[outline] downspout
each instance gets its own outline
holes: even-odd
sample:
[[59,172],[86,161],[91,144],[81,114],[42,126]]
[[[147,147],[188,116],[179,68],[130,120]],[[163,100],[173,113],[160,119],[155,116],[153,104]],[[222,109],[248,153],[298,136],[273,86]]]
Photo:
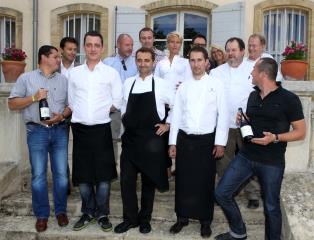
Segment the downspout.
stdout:
[[37,62],[38,58],[37,54],[38,48],[38,0],[33,0],[33,70],[37,68]]
[[119,7],[115,6],[115,20],[114,25],[115,23],[114,28],[114,52],[116,55],[116,51],[117,47],[116,45],[117,31],[117,14],[118,8]]

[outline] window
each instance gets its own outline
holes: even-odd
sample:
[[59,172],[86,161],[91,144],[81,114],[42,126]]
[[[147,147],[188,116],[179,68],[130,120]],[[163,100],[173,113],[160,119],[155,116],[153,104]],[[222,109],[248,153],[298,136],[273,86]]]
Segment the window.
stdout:
[[[3,52],[5,48],[11,47],[15,47],[16,31],[16,23],[14,18],[12,18],[4,16],[0,16],[0,50],[1,54]],[[1,66],[0,64],[0,82],[2,82],[4,78],[2,73]]]
[[85,59],[85,56],[83,46],[83,42],[85,33],[92,30],[95,30],[100,32],[100,18],[98,15],[94,14],[74,14],[72,15],[68,15],[68,16],[64,18],[64,36],[74,37],[78,42],[78,52],[76,61],[83,63]]
[[153,29],[155,33],[155,41],[154,45],[161,50],[166,50],[166,38],[167,34],[173,31],[177,31],[180,32],[184,39],[183,42],[183,47],[181,50],[182,55],[186,56],[189,50],[192,39],[196,34],[202,34],[208,38],[208,15],[192,12],[172,12],[167,14],[157,15],[152,17],[152,23]]
[[307,44],[307,33],[308,19],[307,12],[302,10],[297,10],[289,8],[281,8],[279,9],[271,10],[264,12],[264,33],[267,42],[266,49],[267,52],[273,55],[277,62],[281,62],[282,58],[281,54],[288,43],[293,40],[299,42]]

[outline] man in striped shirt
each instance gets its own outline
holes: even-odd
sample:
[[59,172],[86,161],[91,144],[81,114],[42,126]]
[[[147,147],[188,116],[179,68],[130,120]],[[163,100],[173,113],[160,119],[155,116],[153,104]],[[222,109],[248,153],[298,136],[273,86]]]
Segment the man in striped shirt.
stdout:
[[[38,60],[39,68],[35,70],[21,75],[12,89],[8,103],[10,110],[21,110],[26,125],[27,135],[27,141],[30,159],[32,175],[32,203],[33,211],[37,219],[35,226],[38,232],[42,232],[46,230],[50,209],[48,196],[47,175],[48,152],[50,157],[50,161],[53,179],[53,197],[55,214],[60,227],[68,225],[68,219],[66,214],[68,181],[67,174],[68,138],[68,125],[64,122],[65,118],[69,117],[71,112],[67,105],[67,79],[61,74],[56,72],[60,64],[60,60],[57,48],[47,45],[43,45],[38,52]],[[39,106],[39,101],[43,99],[47,99],[50,111],[50,119],[45,121],[40,121]]]

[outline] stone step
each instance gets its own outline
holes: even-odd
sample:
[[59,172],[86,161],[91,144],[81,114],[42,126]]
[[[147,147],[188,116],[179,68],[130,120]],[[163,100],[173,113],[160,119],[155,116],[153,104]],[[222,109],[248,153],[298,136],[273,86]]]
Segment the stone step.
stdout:
[[[152,221],[152,232],[144,235],[140,233],[137,228],[132,229],[127,232],[128,233],[118,234],[112,232],[104,232],[99,228],[98,224],[91,225],[80,231],[73,231],[72,229],[73,225],[76,220],[75,218],[71,218],[68,226],[61,228],[58,226],[56,220],[52,218],[49,219],[47,232],[37,233],[34,227],[35,223],[35,218],[30,216],[0,216],[0,240],[14,240],[18,239],[29,240],[87,240],[148,240],[173,240],[177,239],[184,240],[191,240],[204,239],[200,237],[200,226],[198,222],[192,222],[177,235],[173,235],[169,233],[169,228],[175,222],[167,221]],[[264,229],[261,225],[248,224],[247,227],[248,235],[248,239],[253,240],[260,240],[264,239]],[[223,232],[228,231],[228,227],[226,223],[214,223],[212,226],[213,235],[208,239],[214,239],[214,236]],[[114,226],[120,222],[121,218],[110,218]]]
[[1,168],[0,175],[0,198],[1,200],[3,196],[4,197],[15,191],[18,187],[20,183],[20,181],[18,177],[18,168],[16,163],[12,162],[3,162],[1,163],[0,164],[0,170]]
[[[18,193],[6,198],[1,201],[0,211],[5,215],[26,216],[33,216],[32,210],[31,191]],[[176,216],[174,210],[174,192],[167,192],[162,194],[156,194],[154,204],[153,219],[158,220],[167,220],[176,221]],[[236,198],[243,217],[247,223],[254,224],[264,224],[264,218],[262,206],[255,210],[247,209],[246,207],[247,201],[242,194]],[[77,217],[81,215],[81,201],[80,196],[77,190],[74,190],[68,199],[68,215],[71,217]],[[110,216],[115,217],[122,217],[122,203],[120,191],[111,190],[110,205]],[[220,206],[215,206],[214,221],[216,223],[225,223],[226,220]],[[54,216],[53,209],[52,196],[50,193],[49,198],[51,202],[51,216]],[[138,192],[139,200],[141,195]]]

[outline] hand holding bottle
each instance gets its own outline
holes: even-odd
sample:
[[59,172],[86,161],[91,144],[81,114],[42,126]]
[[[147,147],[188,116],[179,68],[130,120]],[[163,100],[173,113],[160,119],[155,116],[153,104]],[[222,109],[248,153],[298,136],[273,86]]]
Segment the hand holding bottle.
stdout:
[[43,88],[40,88],[36,93],[34,96],[34,99],[35,97],[36,101],[39,101],[45,98],[47,98],[48,94],[48,90]]
[[240,129],[242,137],[245,142],[250,142],[254,136],[252,129],[251,123],[250,122],[246,116],[247,115],[244,115],[242,108],[239,108],[238,111],[238,115],[240,115],[239,124]]

